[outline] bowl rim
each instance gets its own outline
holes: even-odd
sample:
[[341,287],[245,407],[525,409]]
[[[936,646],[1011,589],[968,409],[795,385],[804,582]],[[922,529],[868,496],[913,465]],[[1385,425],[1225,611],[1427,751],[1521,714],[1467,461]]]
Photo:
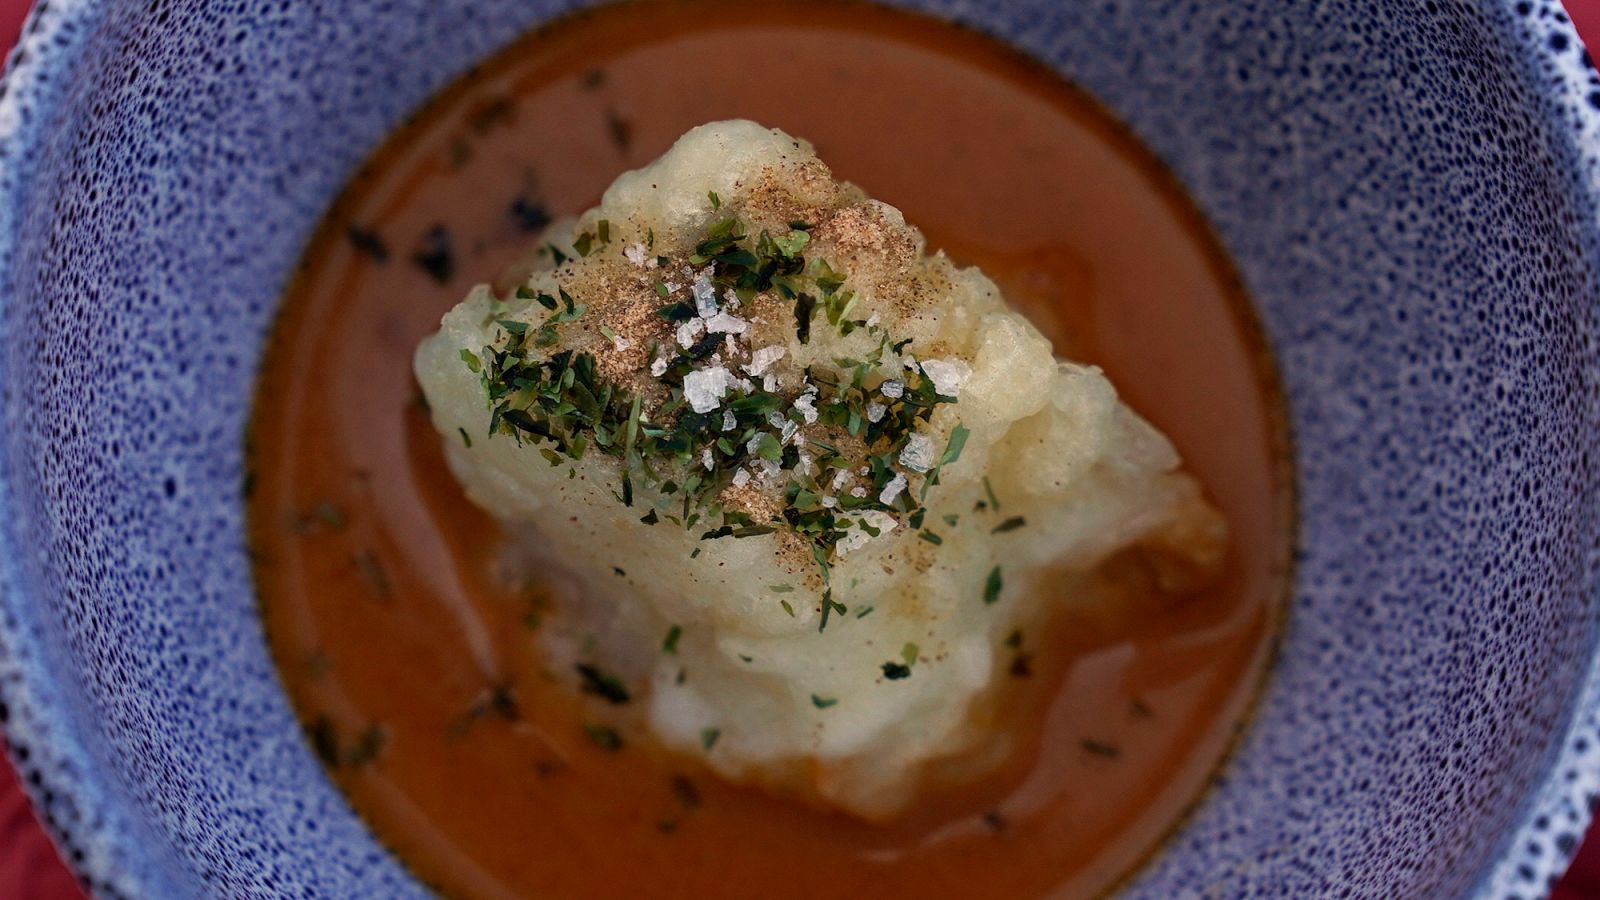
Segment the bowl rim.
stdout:
[[[139,896],[169,893],[152,889],[166,880],[146,868],[137,826],[123,811],[88,799],[114,795],[109,779],[71,721],[60,715],[55,690],[45,672],[18,579],[19,547],[0,529],[0,725],[8,753],[27,795],[71,869],[91,891]],[[1487,17],[1496,24],[1545,120],[1560,119],[1551,135],[1565,138],[1572,168],[1566,188],[1588,227],[1582,250],[1592,265],[1591,293],[1600,285],[1600,75],[1559,0],[1489,0]],[[1590,800],[1600,796],[1600,645],[1592,642],[1588,665],[1574,686],[1568,721],[1556,732],[1543,772],[1489,858],[1481,864],[1467,890],[1471,896],[1502,897],[1520,891],[1547,892],[1566,869],[1577,844],[1558,841],[1538,856],[1517,856],[1511,848],[1526,844],[1549,845],[1554,822],[1581,834],[1595,815]],[[102,0],[35,0],[0,75],[0,309],[13,301],[6,288],[15,279],[17,211],[27,190],[33,154],[55,122],[47,113],[60,100],[68,80],[52,76],[71,71],[110,6]],[[53,814],[46,797],[67,798],[70,811],[93,811],[71,823]],[[12,488],[0,473],[0,510],[11,502]],[[28,758],[19,758],[18,748],[28,748]]]

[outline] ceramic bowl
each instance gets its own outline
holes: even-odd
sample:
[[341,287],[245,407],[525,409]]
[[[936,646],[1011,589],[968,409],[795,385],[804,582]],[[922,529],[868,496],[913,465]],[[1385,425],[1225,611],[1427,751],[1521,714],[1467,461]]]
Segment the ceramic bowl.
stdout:
[[[1326,0],[1322,2],[897,0],[993,33],[1061,71],[1105,102],[1170,165],[1223,239],[1256,302],[1287,391],[1300,507],[1294,595],[1279,660],[1235,755],[1182,831],[1125,889],[1133,897],[1530,896],[1543,893],[1574,847],[1600,789],[1600,681],[1596,677],[1600,459],[1600,85],[1558,3],[1529,0]],[[242,434],[263,339],[283,285],[320,214],[369,149],[434,91],[527,28],[577,4],[563,0],[348,0],[344,2],[40,0],[0,91],[0,719],[35,800],[83,880],[103,897],[294,896],[401,898],[426,892],[372,837],[317,766],[280,688],[257,621],[241,525]]]

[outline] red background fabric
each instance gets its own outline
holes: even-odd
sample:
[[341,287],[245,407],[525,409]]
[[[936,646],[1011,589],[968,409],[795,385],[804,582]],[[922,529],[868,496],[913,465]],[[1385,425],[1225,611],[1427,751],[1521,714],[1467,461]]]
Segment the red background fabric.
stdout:
[[[4,756],[0,754],[0,900],[23,898],[30,900],[82,900],[84,894],[73,875],[62,862],[33,811],[16,776]],[[1553,900],[1600,900],[1600,824],[1596,824],[1581,847],[1568,874],[1555,891]],[[1600,0],[1566,0],[1567,7],[1587,46],[1600,48]],[[0,53],[9,49],[18,35],[31,0],[0,0]]]

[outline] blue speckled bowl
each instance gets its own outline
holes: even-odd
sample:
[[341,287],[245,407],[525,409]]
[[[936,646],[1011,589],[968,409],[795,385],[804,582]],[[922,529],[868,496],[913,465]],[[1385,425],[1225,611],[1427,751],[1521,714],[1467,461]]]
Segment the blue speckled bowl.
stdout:
[[[1257,299],[1289,393],[1302,511],[1296,592],[1280,665],[1221,786],[1128,891],[1139,897],[1537,896],[1563,866],[1600,791],[1600,683],[1596,669],[1600,400],[1600,85],[1557,3],[1520,0],[1205,1],[903,0],[1005,36],[1095,92],[1171,164],[1219,231]],[[570,0],[345,0],[341,2],[40,0],[0,97],[0,718],[35,798],[77,869],[100,895],[402,897],[424,893],[349,810],[308,751],[277,683],[254,612],[240,512],[241,437],[261,342],[285,278],[323,208],[370,147],[435,88]]]

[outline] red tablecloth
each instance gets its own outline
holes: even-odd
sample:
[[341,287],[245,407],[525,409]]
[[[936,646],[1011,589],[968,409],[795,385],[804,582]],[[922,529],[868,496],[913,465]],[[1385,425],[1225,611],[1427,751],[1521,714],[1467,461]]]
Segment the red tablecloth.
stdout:
[[[61,861],[32,810],[4,756],[0,754],[0,898],[27,898],[31,900],[81,900],[84,896],[72,874]],[[1600,900],[1600,823],[1596,824],[1581,848],[1572,867],[1556,891],[1553,900]],[[1567,6],[1588,47],[1600,47],[1600,0],[1566,0]],[[30,0],[0,0],[0,53],[15,41]]]

